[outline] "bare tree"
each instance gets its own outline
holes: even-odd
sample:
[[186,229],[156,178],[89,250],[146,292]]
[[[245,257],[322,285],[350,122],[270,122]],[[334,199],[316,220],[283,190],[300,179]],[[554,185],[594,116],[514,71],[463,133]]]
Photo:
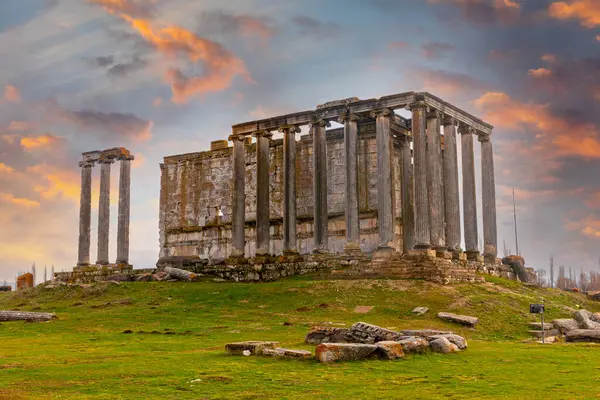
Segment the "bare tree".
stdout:
[[505,239],[504,241],[503,239],[503,247],[502,251],[503,255],[503,258],[507,257],[512,254],[510,253],[512,252],[511,249],[507,248]]
[[536,271],[537,279],[537,284],[542,287],[546,287],[547,286],[546,275],[547,271],[544,269],[539,269]]
[[55,275],[54,269],[54,265],[52,265],[51,270],[51,280],[54,280],[54,273]]
[[563,290],[567,288],[567,280],[565,276],[565,268],[562,264],[559,267],[559,272],[558,279],[556,284],[557,288],[562,289],[564,289]]
[[554,258],[552,254],[550,257],[550,265],[549,269],[550,273],[550,287],[553,288],[554,288]]
[[582,292],[587,292],[589,289],[590,291],[590,283],[588,277],[588,275],[583,271],[580,272],[579,281],[579,288],[580,288]]
[[33,280],[33,287],[37,286],[36,285],[36,280],[37,276],[36,271],[36,267],[35,262],[34,262],[31,269],[32,270]]
[[47,267],[45,264],[44,271],[44,283],[47,282]]

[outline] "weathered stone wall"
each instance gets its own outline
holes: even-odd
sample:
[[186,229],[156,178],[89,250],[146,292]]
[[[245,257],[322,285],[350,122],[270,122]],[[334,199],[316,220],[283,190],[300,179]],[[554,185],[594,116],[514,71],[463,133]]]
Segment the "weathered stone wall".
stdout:
[[[160,233],[160,256],[197,256],[213,259],[227,258],[231,250],[232,148],[223,146],[210,151],[166,157],[162,166],[159,227]],[[358,168],[359,174],[359,199],[361,235],[361,247],[363,251],[371,251],[378,246],[377,215],[377,159],[374,121],[359,124]],[[342,252],[345,244],[345,170],[343,128],[327,130],[328,175],[329,251]],[[312,134],[301,136],[297,144],[297,195],[298,245],[301,253],[310,253],[313,248],[313,181]],[[281,139],[274,139],[270,147],[270,183],[271,253],[280,254],[282,249],[283,175],[283,147]],[[254,143],[246,143],[246,255],[251,256],[255,254],[256,188],[256,149]],[[392,153],[393,169],[395,231],[398,250],[402,249],[400,150],[396,142]]]

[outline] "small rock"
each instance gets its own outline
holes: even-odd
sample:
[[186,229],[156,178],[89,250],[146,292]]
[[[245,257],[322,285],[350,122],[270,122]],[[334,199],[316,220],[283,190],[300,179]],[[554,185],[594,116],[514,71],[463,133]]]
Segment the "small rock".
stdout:
[[251,351],[249,350],[243,350],[242,353],[243,356],[249,356],[251,355]]
[[459,351],[458,347],[454,344],[449,341],[446,337],[441,337],[430,342],[430,346],[431,350],[437,353],[441,353],[445,354]]
[[403,348],[401,343],[393,341],[383,341],[376,344],[377,348],[374,353],[378,358],[386,360],[393,360],[397,359],[404,358],[404,353]]
[[414,337],[410,338],[403,339],[398,341],[401,345],[405,354],[418,353],[424,353],[429,347],[428,341],[423,338],[419,337]]
[[376,345],[369,344],[347,343],[324,343],[318,345],[315,350],[316,358],[321,362],[325,363],[339,361],[351,361],[363,359],[368,357],[377,349]]
[[556,319],[552,321],[553,326],[556,328],[563,334],[572,330],[579,329],[579,323],[574,319]]
[[310,351],[302,350],[298,350],[282,348],[277,348],[273,349],[265,348],[262,354],[269,356],[286,358],[295,359],[309,359],[313,357]]
[[580,329],[575,329],[577,330],[572,330],[566,333],[565,337],[567,342],[591,342],[600,343],[600,330]]
[[230,343],[225,345],[225,349],[228,354],[237,355],[241,355],[246,350],[251,352],[251,354],[257,355],[262,354],[264,348],[268,348],[273,349],[279,345],[279,342],[271,341],[246,341],[244,342],[238,342]]
[[423,315],[425,314],[430,310],[426,307],[417,307],[412,310],[412,312],[413,314],[418,315]]
[[440,312],[437,316],[441,319],[445,321],[453,322],[468,326],[473,327],[478,323],[478,318],[470,316],[453,314],[454,313]]
[[463,350],[467,348],[467,343],[466,339],[461,336],[454,334],[446,334],[444,335],[435,335],[428,337],[428,341],[432,342],[430,341],[436,340],[442,338],[446,338],[449,342],[455,344],[459,349]]

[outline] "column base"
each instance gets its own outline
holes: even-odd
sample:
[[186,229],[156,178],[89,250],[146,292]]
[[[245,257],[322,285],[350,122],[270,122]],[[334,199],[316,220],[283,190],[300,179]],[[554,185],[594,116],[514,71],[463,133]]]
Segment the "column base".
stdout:
[[374,260],[378,260],[387,259],[391,257],[396,253],[395,249],[386,244],[381,244],[383,245],[380,245],[373,251],[372,255],[372,259]]
[[287,249],[282,251],[282,256],[280,257],[281,261],[286,262],[298,262],[303,260],[303,258],[296,249]]
[[421,244],[416,244],[414,247],[415,250],[419,250],[430,249],[432,248],[432,245],[427,243],[419,243]]
[[479,251],[475,250],[467,250],[466,253],[468,262],[469,261],[483,261],[483,257],[481,255]]
[[316,247],[312,250],[312,254],[328,254],[329,252],[327,247],[325,246],[320,246]]
[[452,254],[452,259],[454,260],[463,261],[467,261],[467,254],[464,252],[454,251]]
[[409,251],[407,255],[410,257],[424,257],[424,256],[432,259],[437,257],[436,252],[434,249],[427,248],[419,249],[415,248],[415,249]]
[[354,255],[359,254],[362,252],[360,246],[360,244],[351,242],[348,243],[347,242],[344,248],[344,253],[350,255]]
[[440,258],[444,258],[446,252],[447,254],[448,252],[448,248],[445,246],[435,246],[436,256]]
[[441,258],[449,260],[453,259],[453,255],[452,252],[448,251],[440,251],[436,249],[436,256],[437,258]]
[[248,264],[248,260],[243,256],[245,255],[238,255],[232,254],[225,260],[226,264],[233,265],[243,265]]

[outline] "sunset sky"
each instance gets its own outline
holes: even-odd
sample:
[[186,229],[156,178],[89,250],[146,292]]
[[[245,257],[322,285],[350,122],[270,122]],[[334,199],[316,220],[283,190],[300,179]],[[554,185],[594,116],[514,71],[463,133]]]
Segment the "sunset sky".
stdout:
[[[521,252],[530,267],[547,267],[549,255],[553,252],[557,263],[580,270],[599,269],[600,242],[600,0],[263,0],[5,0],[0,3],[0,280],[12,281],[19,270],[54,264],[56,271],[72,269],[77,259],[80,170],[77,165],[83,151],[125,146],[136,156],[132,171],[131,263],[138,268],[154,266],[158,255],[158,225],[159,165],[163,156],[209,149],[209,141],[227,138],[234,123],[313,108],[319,103],[349,97],[370,98],[399,92],[426,90],[494,124],[499,241],[515,252],[512,213],[512,187],[516,194]],[[94,169],[91,256],[95,260],[99,168]],[[118,169],[113,167],[111,257],[115,258]]]

